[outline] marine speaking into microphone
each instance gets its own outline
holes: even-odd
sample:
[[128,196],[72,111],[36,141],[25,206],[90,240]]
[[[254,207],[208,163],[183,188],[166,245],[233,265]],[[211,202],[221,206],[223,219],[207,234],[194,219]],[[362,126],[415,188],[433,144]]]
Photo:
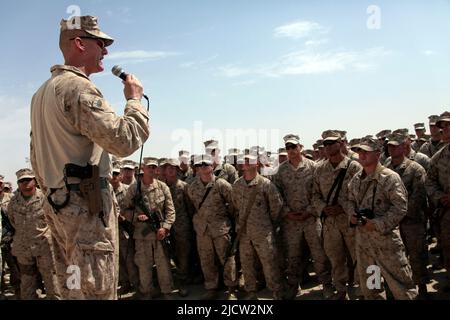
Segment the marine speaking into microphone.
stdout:
[[[89,78],[91,74],[104,72],[103,60],[115,39],[100,30],[97,17],[86,15],[61,20],[59,46],[65,61],[63,65],[56,65],[51,68],[51,76],[33,96],[31,103],[31,161],[36,177],[46,196],[44,208],[52,239],[52,249],[55,254],[54,262],[55,270],[49,270],[54,276],[57,299],[117,299],[118,265],[117,257],[118,245],[117,227],[118,222],[113,191],[107,180],[111,172],[110,154],[123,158],[131,155],[142,146],[149,136],[149,116],[147,110],[141,105],[144,89],[137,77],[123,73],[124,96],[126,100],[124,115],[118,116],[100,91]],[[68,288],[73,272],[68,272],[75,265],[81,279],[78,287]]]

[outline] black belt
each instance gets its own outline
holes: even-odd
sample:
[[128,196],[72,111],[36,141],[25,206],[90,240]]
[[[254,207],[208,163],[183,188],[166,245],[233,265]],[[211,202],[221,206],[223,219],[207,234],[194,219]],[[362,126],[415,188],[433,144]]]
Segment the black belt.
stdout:
[[[100,189],[108,189],[108,182],[106,178],[100,178]],[[70,191],[80,191],[80,185],[78,184],[68,184],[67,187],[69,190]]]

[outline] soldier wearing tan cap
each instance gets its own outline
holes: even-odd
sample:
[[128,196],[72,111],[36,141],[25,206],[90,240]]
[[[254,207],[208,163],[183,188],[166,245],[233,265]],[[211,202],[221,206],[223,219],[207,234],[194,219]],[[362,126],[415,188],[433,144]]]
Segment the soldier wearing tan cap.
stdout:
[[440,228],[441,244],[444,261],[444,265],[446,269],[446,283],[441,285],[443,292],[450,292],[450,182],[450,170],[450,112],[446,112],[442,113],[436,122],[436,126],[442,129],[442,141],[448,143],[436,153],[431,160],[430,168],[427,173],[427,178],[426,187],[428,196],[438,210],[436,215],[440,222]]
[[174,204],[176,213],[176,219],[172,227],[171,238],[175,240],[176,270],[178,282],[178,290],[180,296],[184,297],[188,295],[187,285],[192,275],[192,262],[191,260],[193,247],[192,244],[194,240],[194,232],[192,222],[193,215],[195,210],[187,194],[187,183],[178,179],[178,174],[180,170],[180,163],[178,159],[168,158],[163,165],[166,182],[170,190]]
[[243,275],[245,280],[245,290],[247,293],[246,299],[256,300],[257,282],[258,277],[256,267],[258,259],[261,263],[268,288],[272,290],[274,299],[281,299],[282,295],[282,289],[281,272],[279,264],[275,235],[275,225],[278,224],[283,203],[282,199],[275,185],[268,179],[258,174],[257,153],[249,151],[244,155],[243,174],[232,187],[232,199],[235,207],[238,211],[236,225],[239,238],[239,252]]
[[288,160],[288,155],[286,150],[283,146],[283,148],[279,148],[278,151],[278,164],[280,164]]
[[425,186],[426,174],[425,169],[417,163],[405,157],[405,147],[407,142],[408,136],[403,134],[392,134],[388,136],[388,147],[390,159],[385,166],[399,174],[406,188],[408,197],[408,210],[406,216],[400,221],[400,231],[412,269],[414,282],[419,287],[419,298],[425,299],[427,296],[427,289],[426,285],[428,277],[426,265],[427,265],[426,236],[425,223],[426,223],[424,210],[427,205]]
[[356,227],[355,242],[358,274],[360,279],[361,291],[366,299],[383,299],[381,287],[368,278],[375,272],[381,273],[392,293],[395,299],[414,300],[417,295],[416,287],[412,279],[412,271],[405,252],[405,248],[399,230],[399,224],[407,213],[408,198],[406,190],[399,175],[391,170],[381,165],[379,161],[382,150],[381,141],[369,137],[362,138],[357,148],[359,155],[359,161],[364,169],[352,177],[349,183],[349,199],[352,204],[352,215],[350,221],[352,225]]
[[214,174],[217,178],[221,178],[232,184],[237,180],[238,176],[237,170],[230,164],[222,163],[220,156],[220,150],[218,145],[218,141],[214,140],[209,140],[204,142],[205,148],[205,153],[211,156],[213,162]]
[[388,129],[384,129],[386,130],[382,130],[375,135],[382,145],[382,153],[380,157],[380,163],[383,164],[384,164],[386,160],[389,156],[387,148],[387,136],[392,133],[392,130]]
[[210,155],[200,155],[195,160],[195,164],[198,177],[188,187],[188,195],[196,210],[193,220],[194,229],[196,233],[197,246],[204,278],[204,285],[207,292],[203,298],[209,300],[218,298],[219,280],[219,273],[222,269],[224,282],[229,290],[229,298],[234,298],[237,283],[235,263],[233,259],[226,260],[227,251],[231,244],[231,235],[232,221],[235,215],[231,197],[232,188],[231,184],[224,179],[217,178],[214,173],[213,165],[213,161]]
[[[104,70],[103,59],[108,53],[108,48],[114,40],[100,30],[97,18],[92,16],[75,16],[68,21],[63,19],[60,24],[60,34],[59,45],[65,60],[65,65],[56,65],[51,68],[52,77],[42,85],[34,95],[31,104],[31,162],[40,186],[49,198],[49,202],[45,206],[46,215],[54,238],[55,253],[57,257],[57,269],[59,284],[63,298],[80,299],[117,299],[118,274],[116,257],[118,257],[117,214],[113,201],[113,193],[106,180],[111,171],[109,154],[124,157],[131,155],[146,141],[149,135],[148,114],[140,102],[143,95],[143,86],[133,75],[128,75],[124,84],[124,96],[127,101],[123,117],[118,116],[89,77]],[[80,289],[67,290],[66,283],[71,274],[66,272],[68,267],[75,265],[79,267],[81,280]],[[84,192],[84,199],[76,195],[80,188],[80,181],[90,177],[96,182],[96,192]],[[65,170],[68,165],[71,170]]]
[[342,142],[341,151],[343,155],[353,160],[358,160],[358,156],[356,152],[352,151],[350,147],[349,148],[349,143],[347,139],[347,131],[339,130],[338,131],[341,135],[342,138],[341,139]]
[[[342,148],[343,144],[341,132],[336,130],[327,130],[322,133],[323,142],[325,149],[327,159],[318,164],[314,176],[314,185],[312,199],[317,215],[321,217],[323,225],[323,239],[325,252],[331,262],[333,282],[337,292],[332,298],[335,299],[346,299],[347,291],[347,284],[350,284],[349,274],[353,274],[353,269],[356,261],[354,229],[350,228],[348,222],[349,218],[353,213],[351,204],[348,198],[348,183],[352,177],[362,169],[358,162],[350,159],[342,153]],[[350,256],[346,253],[349,252]]]
[[422,145],[419,151],[420,152],[426,155],[430,158],[436,153],[443,147],[447,144],[446,143],[442,141],[442,135],[441,130],[436,124],[437,120],[438,122],[439,116],[437,115],[430,115],[429,118],[429,127],[431,136],[429,140]]
[[136,163],[132,160],[125,160],[121,162],[121,182],[126,185],[128,186],[132,184],[135,180],[135,171]]
[[19,265],[21,276],[21,294],[20,299],[25,300],[38,299],[36,291],[38,284],[39,272],[41,274],[46,290],[47,297],[50,299],[59,299],[61,298],[57,282],[55,267],[55,259],[53,249],[51,233],[46,221],[44,214],[43,205],[45,197],[41,191],[36,186],[35,175],[31,169],[26,168],[18,171],[16,173],[19,190],[10,200],[7,210],[10,221],[15,229],[13,238],[12,253],[17,259]]
[[305,254],[301,244],[306,240],[309,247],[314,263],[314,268],[320,282],[323,286],[323,294],[325,298],[329,298],[333,293],[331,282],[331,277],[329,263],[324,251],[321,238],[321,224],[312,202],[313,184],[314,172],[316,168],[316,163],[301,156],[302,146],[300,142],[299,136],[294,134],[288,134],[283,138],[288,155],[288,161],[281,163],[273,180],[283,197],[284,203],[282,212],[281,233],[283,240],[284,252],[286,260],[286,268],[285,273],[288,285],[286,297],[293,300],[297,295],[299,288],[299,281],[307,262],[302,258]]
[[416,123],[415,125],[414,123],[415,134],[416,132],[416,137],[415,141],[411,144],[412,149],[417,152],[418,152],[425,141],[427,141],[426,136],[426,131],[425,124],[423,123]]
[[[407,136],[407,138],[405,142],[405,154],[409,159],[414,161],[421,165],[426,171],[428,170],[430,162],[430,158],[423,154],[419,152],[414,151],[411,146],[412,141],[408,133],[408,129],[407,128],[403,128],[401,129],[397,129],[392,132],[392,133],[401,134]],[[389,159],[386,159],[385,163],[388,163]]]
[[[3,175],[0,175],[0,206],[1,210],[0,221],[0,226],[2,222],[2,216],[7,214],[6,213],[7,207],[12,196],[12,194],[4,192],[4,183],[5,183]],[[2,249],[0,245],[0,279],[3,284],[3,276],[2,272],[3,272],[2,268],[3,264],[2,259]],[[0,239],[2,239],[2,228],[0,228]],[[5,252],[3,252],[3,255],[5,255]],[[4,219],[8,218],[6,217],[6,215]]]
[[[173,288],[173,282],[170,264],[170,257],[168,252],[161,241],[168,237],[172,226],[175,221],[175,208],[169,187],[163,182],[156,179],[156,169],[158,166],[158,158],[150,157],[143,158],[143,177],[137,181],[130,185],[124,200],[125,207],[130,210],[135,210],[133,216],[135,247],[136,247],[135,262],[138,267],[140,280],[138,296],[141,299],[151,299],[153,287],[153,265],[156,264],[157,276],[161,291],[166,299],[170,299]],[[149,216],[152,212],[156,214],[158,221],[152,221],[159,224],[155,229],[149,224],[153,217]],[[136,198],[142,195],[142,203],[136,205]],[[136,185],[139,181],[140,185]]]
[[193,175],[193,171],[191,167],[190,166],[190,159],[189,152],[184,150],[180,150],[179,153],[179,158],[178,158],[180,165],[180,169],[178,174],[178,178],[182,181],[186,181],[187,179]]

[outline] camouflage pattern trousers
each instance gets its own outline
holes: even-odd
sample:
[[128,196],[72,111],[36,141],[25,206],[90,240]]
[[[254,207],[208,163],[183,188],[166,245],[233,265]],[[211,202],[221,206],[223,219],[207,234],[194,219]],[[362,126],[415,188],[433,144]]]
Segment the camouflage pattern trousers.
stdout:
[[323,285],[327,284],[331,284],[331,279],[330,264],[325,254],[321,237],[321,224],[318,218],[311,217],[304,221],[284,221],[282,225],[282,230],[283,246],[285,250],[286,267],[286,275],[289,286],[298,286],[299,282],[299,277],[306,267],[304,259],[302,259],[303,254],[303,241],[306,241],[310,249],[313,260],[315,272],[318,276],[319,280]]
[[[324,250],[331,263],[332,270],[331,268],[333,282],[335,287],[338,292],[345,292],[347,289],[346,285],[349,280],[349,264],[352,268],[356,263],[355,246],[355,230],[349,227],[348,219],[346,214],[342,214],[335,217],[327,217],[324,222],[323,228]],[[347,261],[347,259],[351,260],[353,261]]]
[[[205,289],[210,290],[217,289],[219,285],[219,273],[223,268],[223,274],[224,284],[229,287],[233,287],[238,285],[236,271],[235,260],[231,258],[226,261],[226,252],[231,244],[231,238],[229,234],[225,234],[214,239],[206,234],[197,234],[197,245],[201,266],[205,281]],[[220,265],[216,263],[217,259]]]
[[360,280],[360,287],[365,299],[370,300],[384,299],[382,294],[381,281],[378,276],[382,276],[386,282],[395,299],[400,300],[412,300],[416,298],[417,294],[417,290],[412,278],[412,271],[405,253],[405,248],[399,233],[399,229],[391,231],[388,235],[383,235],[376,231],[368,232],[357,227],[355,238],[357,265],[357,269]]
[[246,234],[242,235],[240,240],[239,247],[240,260],[243,274],[245,280],[244,285],[247,292],[257,292],[257,279],[258,281],[257,271],[255,268],[256,262],[258,258],[261,263],[267,286],[273,292],[280,292],[282,289],[281,275],[278,263],[279,258],[273,232],[268,232],[250,236]]
[[23,300],[33,300],[38,298],[36,291],[38,287],[39,273],[42,277],[46,291],[46,299],[60,299],[61,297],[59,290],[55,267],[55,261],[52,248],[49,242],[45,242],[40,244],[27,252],[18,253],[13,250],[14,255],[16,256],[19,266],[21,278],[20,287],[20,298]]
[[[54,249],[56,269],[58,280],[58,286],[63,299],[87,299],[91,300],[106,299],[117,299],[119,246],[118,239],[118,214],[117,209],[113,202],[114,197],[112,189],[109,185],[108,189],[101,190],[105,226],[99,216],[89,213],[87,202],[78,191],[70,191],[70,202],[64,207],[56,212],[46,200],[43,204],[46,218],[52,233],[52,241]],[[65,188],[57,190],[52,196],[53,203],[62,204],[66,198]]]
[[135,243],[134,239],[129,237],[125,236],[124,231],[120,226],[119,229],[119,285],[124,286],[131,284],[134,288],[138,288],[139,284],[139,280],[138,269],[135,263]]
[[426,284],[428,279],[428,272],[426,267],[428,259],[428,250],[426,240],[425,224],[421,222],[415,223],[401,222],[400,227],[400,233],[406,249],[406,254],[408,258],[412,269],[413,279],[415,284]]
[[135,239],[135,245],[136,249],[135,258],[135,262],[138,267],[140,283],[139,288],[140,293],[144,295],[149,295],[153,288],[153,265],[156,264],[157,276],[159,284],[162,294],[171,294],[173,285],[170,261],[162,245],[161,241],[156,240],[156,233],[153,232],[144,239]]

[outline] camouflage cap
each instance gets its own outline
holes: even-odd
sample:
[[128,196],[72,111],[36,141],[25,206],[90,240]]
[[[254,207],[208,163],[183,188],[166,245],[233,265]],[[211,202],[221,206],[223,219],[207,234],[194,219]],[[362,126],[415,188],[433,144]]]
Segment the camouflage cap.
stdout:
[[114,39],[101,31],[98,24],[97,17],[91,16],[75,16],[68,20],[62,19],[60,23],[60,33],[62,34],[68,31],[79,30],[83,31],[92,37],[102,39],[106,47],[111,45],[114,41]]
[[402,129],[397,129],[392,132],[392,133],[396,134],[396,133],[405,135],[409,135],[409,130],[406,128],[400,128]]
[[265,152],[265,148],[263,147],[257,146],[253,146],[249,149],[253,152],[258,155],[264,154]]
[[167,160],[167,158],[159,158],[158,161],[158,166],[162,166],[166,164]]
[[298,135],[293,134],[289,134],[283,137],[283,138],[285,145],[289,143],[294,144],[300,144],[300,139]]
[[127,169],[133,169],[133,171],[136,166],[136,163],[132,160],[123,160],[122,163],[122,168]]
[[336,130],[327,130],[322,133],[323,142],[324,141],[337,141],[342,139],[342,136],[340,131]]
[[177,153],[179,154],[179,158],[189,158],[190,153],[189,152],[184,150],[181,150]]
[[212,165],[212,158],[211,156],[207,154],[202,154],[204,155],[199,155],[195,156],[194,161],[194,165],[199,165],[203,164]]
[[279,148],[278,151],[278,155],[282,155],[287,156],[288,154],[285,148]]
[[216,140],[209,140],[204,142],[205,148],[206,150],[210,150],[217,149],[219,148],[218,143],[218,141]]
[[314,150],[309,149],[305,149],[303,153],[305,157],[312,160],[314,157]]
[[397,146],[403,144],[408,138],[408,136],[400,133],[392,133],[387,137],[388,141],[388,144]]
[[343,140],[347,140],[347,136],[345,135],[347,135],[347,131],[343,130],[338,130],[338,131],[341,135],[341,139]]
[[162,164],[160,165],[167,165],[177,167],[179,168],[180,166],[180,161],[178,159],[174,158],[165,158],[165,162]]
[[319,149],[324,147],[323,142],[323,141],[324,140],[320,139],[316,141],[317,147]]
[[244,159],[255,160],[257,160],[258,156],[257,150],[255,149],[249,148],[251,149],[245,149],[243,153]]
[[359,144],[361,139],[357,138],[353,138],[355,139],[351,139],[349,142],[349,145],[351,149],[352,149]]
[[437,115],[431,115],[428,117],[429,121],[429,125],[432,126],[436,125],[437,120],[438,122],[439,116]]
[[415,131],[416,130],[425,130],[425,124],[423,123],[418,123],[414,124]]
[[120,173],[121,169],[121,165],[120,161],[115,161],[117,162],[113,163],[113,167],[112,172],[115,173]]
[[363,138],[362,138],[359,144],[354,147],[356,149],[361,149],[365,151],[371,152],[372,151],[380,151],[382,147],[379,141],[379,140],[373,138],[365,137]]
[[4,187],[3,185],[4,189],[8,188],[12,190],[12,183],[10,182],[4,182]]
[[392,133],[392,131],[388,129],[384,129],[386,130],[383,130],[379,132],[375,135],[378,139],[385,139],[388,135]]
[[228,154],[229,152],[228,156],[237,156],[240,152],[240,150],[236,148],[232,148],[228,150]]
[[416,135],[412,134],[409,134],[408,137],[410,140],[415,141],[416,139]]
[[436,126],[439,126],[437,127],[442,128],[443,121],[444,122],[450,122],[450,112],[446,111],[441,114],[436,122]]
[[152,157],[146,157],[144,158],[143,159],[143,164],[146,166],[158,166],[159,162],[158,164],[158,158]]
[[28,168],[23,168],[25,169],[20,169],[20,170],[16,172],[17,180],[18,181],[22,180],[23,179],[30,179],[35,178],[35,176],[32,170]]

